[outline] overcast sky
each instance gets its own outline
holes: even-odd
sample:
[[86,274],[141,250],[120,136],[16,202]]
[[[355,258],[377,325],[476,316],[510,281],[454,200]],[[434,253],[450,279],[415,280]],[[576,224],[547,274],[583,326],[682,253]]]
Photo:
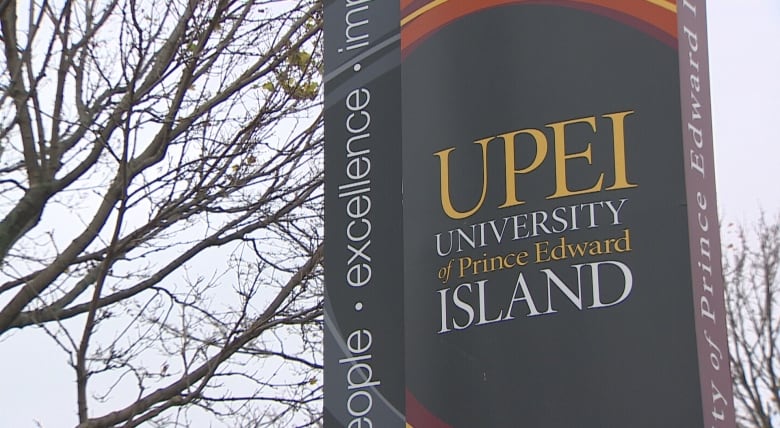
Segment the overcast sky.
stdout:
[[780,124],[780,0],[709,0],[708,4],[715,155],[720,214],[723,221],[750,222],[756,217],[760,207],[773,216],[780,213],[780,133],[777,129]]

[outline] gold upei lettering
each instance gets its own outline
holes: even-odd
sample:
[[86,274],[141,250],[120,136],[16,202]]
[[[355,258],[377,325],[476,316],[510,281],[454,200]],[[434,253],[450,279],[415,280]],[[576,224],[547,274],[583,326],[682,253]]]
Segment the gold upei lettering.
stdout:
[[[521,197],[523,188],[517,184],[521,176],[531,175],[544,164],[550,151],[555,175],[553,193],[545,198],[552,199],[599,192],[632,188],[639,186],[629,180],[627,158],[625,124],[626,117],[634,114],[635,110],[629,110],[601,115],[611,123],[613,156],[612,162],[614,181],[605,188],[605,177],[610,171],[600,170],[594,171],[595,179],[589,187],[579,188],[570,188],[570,163],[585,162],[593,169],[593,142],[587,141],[582,151],[567,151],[567,128],[574,126],[586,126],[597,136],[597,119],[595,115],[546,124],[552,131],[552,149],[547,135],[544,131],[534,128],[525,128],[473,141],[478,146],[481,157],[481,192],[477,201],[471,208],[464,209],[455,208],[451,197],[460,189],[454,189],[451,182],[450,156],[457,148],[451,147],[439,151],[433,154],[439,159],[440,175],[440,200],[443,211],[449,218],[458,220],[467,218],[478,212],[486,203],[489,177],[488,146],[495,140],[503,141],[505,198],[498,208],[507,208],[527,203]],[[699,164],[695,153],[691,157],[693,166]],[[526,162],[518,161],[517,154],[522,154],[521,158],[530,159]]]

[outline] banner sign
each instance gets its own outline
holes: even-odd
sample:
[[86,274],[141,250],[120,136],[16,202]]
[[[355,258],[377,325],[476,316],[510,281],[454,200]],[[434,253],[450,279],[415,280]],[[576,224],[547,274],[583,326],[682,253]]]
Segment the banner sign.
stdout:
[[325,152],[326,184],[325,188],[326,280],[325,309],[325,396],[324,420],[327,427],[404,427],[404,340],[401,172],[401,110],[399,8],[397,2],[381,0],[338,0],[324,2],[325,26],[325,131],[327,140]]
[[[328,427],[648,427],[735,428],[727,346],[710,120],[705,0],[428,0],[392,2],[343,0],[326,4],[326,224],[326,423]],[[358,229],[360,202],[350,202],[370,182],[371,227]],[[357,137],[361,111],[370,113],[370,136],[359,144]],[[369,58],[375,65],[372,73],[363,74]],[[364,149],[371,161],[356,161]],[[376,346],[394,344],[382,355]],[[396,363],[377,365],[379,358]]]

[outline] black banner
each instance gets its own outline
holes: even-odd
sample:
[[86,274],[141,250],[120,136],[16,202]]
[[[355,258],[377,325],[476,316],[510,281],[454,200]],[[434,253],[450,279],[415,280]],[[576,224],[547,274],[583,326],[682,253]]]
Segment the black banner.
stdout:
[[399,6],[393,2],[362,0],[325,1],[325,129],[327,141],[325,155],[326,181],[325,191],[326,277],[325,336],[325,424],[329,427],[404,427],[402,238],[401,175],[400,71]]
[[[385,30],[371,26],[380,1],[328,2],[326,111],[328,339],[326,343],[326,421],[329,425],[428,428],[464,427],[734,428],[711,148],[704,1],[632,0],[482,0],[401,1],[394,11],[382,12],[376,22],[395,14]],[[372,195],[370,259],[355,251],[363,241],[353,241],[351,201],[369,178],[372,193],[381,179],[387,186]],[[350,178],[349,167],[364,147],[350,130],[350,115],[371,113],[371,177]],[[368,402],[377,407],[378,396],[352,396],[368,389],[387,398],[394,412],[372,413],[372,425],[351,424]],[[397,364],[378,367],[381,324],[389,335],[380,342],[395,344],[382,357]],[[371,292],[385,304],[356,310],[356,302],[367,302]],[[364,75],[366,58],[389,64]],[[368,269],[373,275],[365,287],[350,283]],[[403,375],[406,381],[390,385],[385,379]],[[371,332],[372,349],[360,349]]]

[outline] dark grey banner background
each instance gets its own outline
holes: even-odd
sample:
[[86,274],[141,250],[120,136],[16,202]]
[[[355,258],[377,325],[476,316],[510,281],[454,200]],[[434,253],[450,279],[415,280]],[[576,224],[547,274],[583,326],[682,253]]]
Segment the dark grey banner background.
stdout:
[[[638,428],[685,428],[703,426],[697,362],[683,168],[677,50],[639,31],[605,17],[570,8],[524,5],[492,9],[464,17],[430,36],[410,52],[403,62],[404,237],[407,389],[421,405],[451,427]],[[524,304],[515,304],[513,320],[441,334],[437,270],[450,260],[436,255],[434,234],[476,223],[554,207],[628,198],[621,212],[624,227],[601,227],[565,233],[568,242],[610,238],[629,227],[633,252],[538,264],[469,278],[488,280],[486,302],[491,319],[509,303],[519,272],[523,272],[540,311],[547,308],[546,281],[539,269],[552,268],[569,286],[577,283],[572,265],[609,259],[627,264],[634,274],[633,290],[625,302],[613,307],[580,311],[560,295],[554,296],[559,313],[527,318]],[[504,198],[503,143],[489,145],[490,187],[484,209],[472,217],[457,222],[445,216],[440,205],[437,151],[454,146],[451,156],[453,201],[456,207],[470,208],[480,196],[482,174],[477,139],[527,127],[544,130],[550,143],[548,159],[533,175],[517,177],[518,195],[528,204],[498,210]],[[578,152],[592,144],[593,166],[580,159],[567,161],[571,189],[591,187],[602,170],[606,188],[613,180],[611,125],[601,115],[634,109],[625,122],[628,177],[638,188],[547,200],[555,189],[550,123],[596,115],[597,134],[580,124],[567,129],[567,151]],[[533,241],[558,239],[560,233],[458,253],[474,257],[525,250],[533,254]],[[518,144],[517,165],[525,167],[533,154],[528,143]],[[604,276],[605,289],[618,278]],[[476,294],[470,294],[470,303],[477,307]]]
[[[371,366],[372,381],[379,381],[379,385],[366,389],[372,397],[370,411],[363,417],[371,421],[374,427],[404,427],[403,328],[401,218],[400,83],[399,4],[392,1],[325,1],[325,159],[326,179],[325,192],[326,288],[325,311],[325,391],[324,418],[326,427],[369,426],[365,421],[362,425],[348,425],[357,418],[348,414],[348,401],[351,394],[362,389],[349,390],[346,379],[349,367],[360,362]],[[345,122],[350,113],[344,103],[349,92],[363,87],[370,92],[370,101],[365,110],[371,118],[368,143],[359,144],[360,148],[370,147],[370,189],[371,209],[367,218],[371,223],[371,242],[366,251],[371,258],[372,276],[370,283],[360,288],[350,287],[346,281],[349,259],[353,254],[348,248],[346,229],[349,219],[345,207],[350,198],[339,198],[339,186],[352,182],[346,175],[346,142],[350,135]],[[344,342],[351,332],[361,329],[371,331],[370,359],[340,364],[339,360],[353,356]],[[346,20],[354,24],[351,35],[368,34],[368,46],[338,52],[345,47]],[[362,411],[366,406],[365,396],[355,398],[354,407]],[[353,371],[353,381],[366,374],[365,370]],[[362,304],[362,310],[356,310],[356,303]]]

